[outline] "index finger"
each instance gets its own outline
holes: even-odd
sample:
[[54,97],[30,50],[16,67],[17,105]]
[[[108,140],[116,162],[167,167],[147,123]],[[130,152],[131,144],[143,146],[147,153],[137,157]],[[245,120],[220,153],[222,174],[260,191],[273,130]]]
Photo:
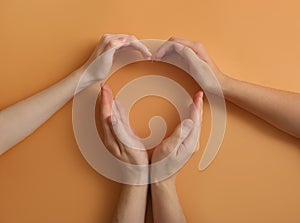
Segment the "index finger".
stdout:
[[176,52],[180,54],[180,51],[182,51],[184,47],[182,44],[174,42],[169,41],[165,42],[156,52],[155,55],[155,59],[160,59],[166,55],[172,52]]
[[138,51],[142,54],[145,59],[150,59],[152,55],[152,54],[149,49],[148,49],[146,45],[145,45],[134,36],[129,36],[129,35],[127,36],[122,38],[123,43],[119,50],[131,48]]
[[184,145],[189,149],[194,152],[196,152],[198,149],[198,141],[201,128],[202,119],[203,109],[203,93],[204,92],[200,91],[195,95],[193,104],[191,105],[190,118],[192,119],[195,124],[191,132],[188,136],[184,141]]
[[208,56],[206,51],[203,45],[200,43],[193,42],[182,38],[176,37],[171,37],[170,40],[181,44],[193,50],[199,57],[199,58],[208,63],[209,62],[211,62],[211,60],[209,56]]

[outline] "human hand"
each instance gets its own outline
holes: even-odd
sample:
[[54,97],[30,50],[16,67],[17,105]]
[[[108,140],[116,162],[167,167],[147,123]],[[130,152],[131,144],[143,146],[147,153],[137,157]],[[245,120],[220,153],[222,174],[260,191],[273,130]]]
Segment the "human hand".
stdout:
[[202,87],[212,93],[215,93],[217,86],[211,78],[207,76],[203,76],[203,74],[212,73],[202,66],[202,61],[207,65],[214,74],[222,88],[226,83],[228,81],[229,77],[222,72],[217,66],[207,52],[205,48],[202,44],[197,42],[193,42],[188,40],[176,37],[172,37],[158,49],[154,56],[157,59],[161,59],[170,54],[175,53],[179,54],[183,60],[187,63],[190,73],[196,75],[194,78],[199,81]]
[[[152,171],[163,171],[167,174],[170,175],[174,172],[174,168],[177,168],[178,164],[184,164],[190,157],[198,148],[196,148],[198,140],[201,127],[202,120],[203,106],[203,92],[199,91],[194,97],[194,103],[190,107],[190,115],[189,119],[183,120],[177,127],[172,134],[156,147],[152,155],[151,162],[152,164],[161,161],[168,156],[169,160],[163,164],[162,169],[157,169],[153,168],[151,171],[151,179],[155,181],[155,175],[158,173]],[[161,182],[154,182],[160,184],[175,185],[176,173]],[[178,166],[181,167],[182,165]]]
[[82,80],[80,88],[82,89],[98,81],[104,80],[107,76],[112,66],[114,57],[119,51],[124,50],[134,50],[140,52],[142,56],[146,59],[150,59],[152,55],[148,48],[143,44],[137,40],[135,36],[123,34],[106,34],[102,36],[100,41],[89,58],[82,67],[78,69],[85,75]]
[[113,99],[112,91],[108,85],[104,84],[101,89],[100,107],[101,111],[100,112],[102,127],[104,134],[104,144],[109,151],[113,155],[120,160],[124,162],[136,165],[148,165],[149,161],[148,158],[148,154],[143,144],[133,132],[130,126],[129,121],[120,103]]

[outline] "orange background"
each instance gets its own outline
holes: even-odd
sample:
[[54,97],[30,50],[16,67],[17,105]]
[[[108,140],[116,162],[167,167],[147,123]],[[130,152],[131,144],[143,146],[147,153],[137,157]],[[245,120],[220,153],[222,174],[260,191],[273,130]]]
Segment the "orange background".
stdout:
[[[168,39],[172,34],[203,43],[222,70],[236,78],[282,89],[300,92],[299,60],[300,56],[300,3],[296,0],[267,1],[255,0],[251,1],[229,0],[160,1],[156,0],[144,2],[136,0],[123,1],[109,0],[105,1],[53,0],[49,1],[27,0],[1,0],[0,5],[0,109],[4,108],[45,88],[63,78],[85,61],[103,33],[130,33],[140,38]],[[182,170],[177,178],[177,186],[180,199],[189,223],[276,222],[300,223],[300,158],[299,141],[265,123],[256,117],[229,103],[227,105],[227,128],[224,141],[217,157],[207,170],[199,173],[197,166],[209,135],[210,125],[208,104],[205,103],[204,125],[200,150]],[[77,147],[72,131],[71,112],[72,106],[70,102],[32,135],[0,157],[0,223],[35,222],[68,222],[77,223],[110,222],[119,195],[120,185],[104,178],[94,171],[83,158]],[[188,76],[173,68],[163,65],[151,66],[145,62],[127,67],[112,77],[109,81],[115,92],[135,75],[142,75],[155,71],[175,79],[191,93],[197,91],[197,86]],[[163,115],[172,114],[167,120],[170,132],[177,123],[177,115],[173,108],[166,103],[157,99],[148,98],[139,102],[130,114],[134,128],[142,135],[147,133],[147,119],[157,112]],[[153,109],[146,113],[140,113],[144,107],[152,104],[165,104],[158,109]]]

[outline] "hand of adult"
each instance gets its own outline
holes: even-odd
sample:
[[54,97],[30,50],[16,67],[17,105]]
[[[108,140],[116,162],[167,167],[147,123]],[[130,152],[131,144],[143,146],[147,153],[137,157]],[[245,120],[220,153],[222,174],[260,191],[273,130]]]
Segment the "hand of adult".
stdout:
[[150,59],[152,55],[148,48],[138,40],[135,36],[123,34],[104,34],[99,43],[94,50],[90,57],[83,66],[79,68],[85,75],[82,80],[81,84],[80,89],[83,89],[88,86],[98,81],[104,80],[108,75],[113,63],[114,57],[119,51],[124,50],[133,50],[139,52],[146,59]]

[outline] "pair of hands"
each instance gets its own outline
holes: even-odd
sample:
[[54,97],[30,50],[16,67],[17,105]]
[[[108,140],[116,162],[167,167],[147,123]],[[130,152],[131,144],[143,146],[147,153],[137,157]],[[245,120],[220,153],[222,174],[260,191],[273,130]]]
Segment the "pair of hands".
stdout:
[[[137,165],[146,165],[160,161],[170,154],[171,161],[175,162],[185,156],[190,155],[194,152],[194,148],[197,143],[201,126],[203,99],[203,92],[198,92],[194,97],[194,102],[190,112],[190,117],[182,121],[173,132],[173,134],[156,147],[151,158],[148,157],[148,153],[139,139],[134,133],[131,128],[127,117],[120,103],[113,98],[112,92],[108,85],[102,85],[100,104],[101,110],[101,121],[104,134],[104,143],[107,149],[116,157],[122,161]],[[107,34],[102,37],[100,42],[86,63],[80,69],[84,72],[96,59],[101,72],[95,72],[87,73],[86,82],[89,84],[106,78],[112,66],[115,54],[123,50],[134,50],[140,52],[145,59],[161,60],[170,54],[175,53],[179,55],[185,62],[191,71],[196,70],[198,65],[204,62],[209,66],[220,82],[224,76],[209,56],[201,44],[192,42],[187,40],[173,37],[160,47],[154,56],[145,45],[138,41],[136,37],[130,35],[118,34],[111,35]],[[169,169],[173,167],[172,162],[165,164],[164,168]],[[214,91],[208,82],[206,88],[209,90]],[[116,109],[112,111],[113,105]],[[199,78],[205,79],[204,76]],[[192,59],[196,57],[198,60]]]
[[[150,163],[155,163],[169,156],[171,161],[164,163],[163,169],[172,174],[172,169],[176,166],[176,162],[185,158],[189,158],[195,151],[195,146],[197,143],[202,121],[203,96],[203,92],[198,92],[194,97],[194,101],[192,106],[190,106],[190,117],[181,122],[170,136],[162,141],[154,150],[151,159],[148,156],[147,150],[139,139],[132,130],[128,119],[121,104],[116,100],[114,100],[112,92],[108,85],[104,84],[101,89],[100,106],[100,114],[102,127],[104,135],[104,143],[106,147],[115,157],[124,162],[136,165],[147,165]],[[176,176],[174,175],[168,179],[172,182]]]
[[[105,79],[108,75],[113,63],[114,56],[122,51],[133,50],[140,52],[145,60],[162,60],[170,54],[177,54],[188,67],[188,72],[192,74],[193,78],[201,85],[203,89],[207,90],[208,92],[215,93],[217,87],[213,79],[204,73],[213,73],[215,77],[219,82],[221,86],[226,82],[229,77],[220,71],[201,43],[193,42],[182,38],[172,37],[161,46],[153,56],[150,51],[144,44],[139,41],[135,36],[123,34],[104,34],[88,60],[78,69],[83,74],[97,60],[96,68],[98,66],[97,72],[86,72],[83,88],[91,84]],[[203,66],[204,62],[207,66]],[[210,68],[210,72],[206,70]]]

